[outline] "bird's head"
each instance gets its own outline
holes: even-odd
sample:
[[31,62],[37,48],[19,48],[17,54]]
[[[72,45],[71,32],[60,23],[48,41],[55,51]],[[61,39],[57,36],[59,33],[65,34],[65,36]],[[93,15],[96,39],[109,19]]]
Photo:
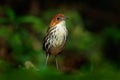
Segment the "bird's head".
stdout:
[[65,15],[63,14],[56,14],[52,19],[50,23],[50,27],[54,27],[61,22],[66,20],[67,19]]

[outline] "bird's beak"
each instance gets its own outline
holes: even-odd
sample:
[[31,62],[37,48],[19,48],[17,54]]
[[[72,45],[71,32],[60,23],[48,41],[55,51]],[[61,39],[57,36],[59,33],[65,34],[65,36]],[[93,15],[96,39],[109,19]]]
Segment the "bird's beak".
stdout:
[[66,17],[65,16],[66,20],[70,18]]
[[65,17],[62,18],[62,20],[66,20],[69,19],[69,18],[65,16]]

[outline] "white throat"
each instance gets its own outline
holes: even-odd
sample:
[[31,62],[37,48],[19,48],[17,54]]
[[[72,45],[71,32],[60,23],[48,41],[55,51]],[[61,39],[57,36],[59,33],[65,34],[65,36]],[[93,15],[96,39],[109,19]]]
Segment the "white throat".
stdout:
[[66,25],[65,21],[61,21],[60,23],[56,25],[56,35],[62,37],[67,35],[67,32]]
[[66,27],[66,22],[65,21],[61,21],[60,23],[55,26],[59,27]]

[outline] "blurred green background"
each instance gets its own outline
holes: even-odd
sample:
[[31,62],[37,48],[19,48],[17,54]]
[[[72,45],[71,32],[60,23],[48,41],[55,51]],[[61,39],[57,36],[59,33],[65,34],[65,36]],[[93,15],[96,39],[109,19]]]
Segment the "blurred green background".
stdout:
[[[68,80],[66,79],[73,80],[120,80],[120,0],[96,0],[59,0],[0,0],[0,80],[57,80]],[[50,65],[45,69],[45,53],[42,48],[43,40],[51,19],[56,13],[62,13],[69,17],[69,20],[67,20],[67,28],[69,32],[68,40],[65,48],[63,52],[58,56],[59,64],[59,70],[56,70],[56,67],[54,65]]]

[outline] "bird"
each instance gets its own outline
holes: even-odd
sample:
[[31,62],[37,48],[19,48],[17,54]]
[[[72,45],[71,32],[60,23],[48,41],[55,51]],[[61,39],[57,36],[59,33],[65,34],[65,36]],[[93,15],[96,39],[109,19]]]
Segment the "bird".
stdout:
[[67,17],[63,14],[61,13],[59,13],[54,16],[53,17],[51,21],[47,31],[45,37],[44,36],[43,48],[46,53],[46,60],[45,65],[49,64],[48,63],[49,58],[51,55],[55,56],[55,63],[57,70],[58,68],[58,66],[57,55],[61,53],[63,50],[65,46],[67,40],[68,32],[68,31],[66,27],[66,21]]

